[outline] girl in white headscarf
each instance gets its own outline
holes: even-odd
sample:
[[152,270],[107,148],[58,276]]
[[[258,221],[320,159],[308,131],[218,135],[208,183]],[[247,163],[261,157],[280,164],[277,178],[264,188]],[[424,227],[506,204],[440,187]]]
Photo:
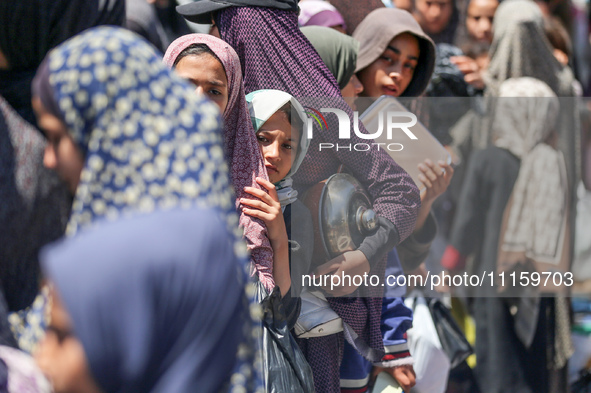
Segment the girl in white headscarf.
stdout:
[[[312,227],[311,215],[307,209],[297,198],[298,193],[292,187],[292,179],[307,152],[309,141],[304,131],[307,117],[303,108],[297,100],[289,94],[278,90],[259,90],[246,95],[248,108],[270,181],[257,177],[257,182],[269,192],[246,186],[245,191],[258,199],[241,198],[240,202],[245,206],[242,211],[265,222],[274,253],[274,276],[283,296],[289,324],[295,324],[299,311],[299,298],[296,298],[301,288],[301,275],[307,273],[311,263],[313,239],[311,230],[306,230]],[[298,220],[298,224],[292,226],[292,218]],[[292,274],[290,278],[290,255]],[[289,290],[293,284],[293,291]]]

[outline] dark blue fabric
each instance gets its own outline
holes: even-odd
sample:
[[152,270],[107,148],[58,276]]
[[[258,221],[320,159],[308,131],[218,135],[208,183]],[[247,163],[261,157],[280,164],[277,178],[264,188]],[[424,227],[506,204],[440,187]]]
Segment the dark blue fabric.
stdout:
[[56,245],[44,249],[41,257],[44,270],[54,283],[72,319],[75,333],[82,342],[93,376],[105,392],[216,392],[229,383],[234,365],[233,357],[242,339],[248,310],[244,289],[246,278],[241,265],[246,262],[238,260],[234,253],[234,236],[229,232],[220,212],[214,209],[192,208],[188,210],[169,210],[111,223],[102,223]]
[[400,297],[383,299],[382,314],[382,321],[381,328],[384,339],[384,345],[389,346],[403,344],[407,341],[404,335],[408,329],[412,328],[412,321],[413,317],[411,309],[405,306],[404,302],[404,298]]
[[345,341],[343,356],[343,360],[340,369],[340,378],[343,380],[356,380],[361,381],[368,377],[373,367],[373,364],[361,356],[349,343]]
[[[387,255],[387,261],[385,273],[385,278],[390,276],[395,278],[405,274],[404,273],[398,255],[397,251],[394,247]],[[406,286],[388,285],[389,284],[395,284],[394,279],[390,279],[390,283],[386,282],[385,285],[384,297],[400,297],[405,296],[406,292]]]
[[[381,329],[384,340],[384,345],[388,346],[406,343],[404,336],[407,330],[412,327],[412,310],[405,306],[403,297],[406,293],[406,286],[388,286],[387,282],[382,305],[382,310]],[[390,277],[393,284],[393,279],[404,275],[398,256],[396,249],[393,249],[388,255],[386,270],[386,277]]]

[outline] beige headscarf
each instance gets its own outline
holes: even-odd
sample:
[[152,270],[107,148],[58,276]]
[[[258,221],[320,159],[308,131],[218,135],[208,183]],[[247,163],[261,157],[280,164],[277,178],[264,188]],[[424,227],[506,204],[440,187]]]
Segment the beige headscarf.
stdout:
[[408,97],[417,97],[423,93],[429,82],[435,66],[435,46],[433,42],[423,31],[411,14],[404,10],[387,8],[378,8],[367,15],[355,30],[352,36],[360,42],[356,72],[366,68],[382,55],[390,41],[397,36],[406,32],[415,36],[419,42],[420,55],[413,79],[401,96]]
[[[509,79],[500,85],[496,116],[492,126],[497,137],[494,143],[499,147],[505,148],[521,159],[519,174],[509,201],[505,209],[500,236],[497,268],[499,272],[558,272],[562,275],[569,270],[570,258],[569,191],[564,157],[562,152],[545,143],[556,125],[559,117],[559,100],[547,84],[534,78],[525,77]],[[554,280],[550,279],[538,287],[518,287],[516,295],[518,310],[514,318],[516,333],[526,346],[530,346],[534,337],[539,306],[538,292],[563,292],[565,286],[552,288]],[[553,367],[557,369],[562,368],[572,353],[572,346],[568,333],[568,313],[563,298],[557,297],[555,307],[555,323]]]
[[572,96],[572,84],[573,78],[571,70],[559,63],[553,55],[551,46],[544,33],[544,19],[539,7],[533,0],[508,0],[501,3],[495,14],[493,29],[494,35],[489,54],[491,60],[484,78],[488,91],[494,96],[498,96],[500,84],[507,79],[528,76],[543,81],[559,96]]
[[568,258],[567,225],[569,196],[564,158],[562,153],[544,142],[555,128],[559,113],[559,101],[547,84],[533,78],[514,78],[503,82],[500,87],[500,95],[493,127],[498,136],[494,145],[507,149],[521,159],[519,174],[507,207],[501,232],[498,261],[499,270],[513,270],[517,264],[527,265],[532,263],[537,271],[566,271],[568,267]]
[[[494,136],[492,129],[492,120],[496,106],[495,101],[490,97],[498,97],[501,84],[509,78],[531,77],[542,81],[547,84],[558,97],[573,97],[575,93],[573,85],[574,77],[571,69],[559,63],[553,55],[551,46],[545,35],[543,28],[543,16],[537,4],[530,0],[504,0],[496,10],[493,29],[494,35],[489,54],[491,59],[487,71],[483,76],[486,86],[486,104],[488,115],[482,116],[472,111],[450,131],[454,140],[453,145],[456,152],[464,161],[468,160],[471,150],[485,148],[491,144]],[[559,137],[559,148],[565,155],[570,187],[580,179],[580,127],[578,119],[577,103],[574,99],[562,108],[558,127]]]

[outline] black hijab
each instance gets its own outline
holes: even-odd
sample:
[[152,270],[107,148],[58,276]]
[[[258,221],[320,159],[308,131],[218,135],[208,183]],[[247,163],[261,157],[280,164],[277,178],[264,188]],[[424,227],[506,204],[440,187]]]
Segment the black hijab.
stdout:
[[125,17],[125,0],[119,0],[0,0],[0,49],[9,62],[9,70],[0,70],[0,93],[19,114],[32,124],[36,124],[31,105],[31,82],[38,67],[49,50],[82,31],[94,26],[103,25],[123,25]]

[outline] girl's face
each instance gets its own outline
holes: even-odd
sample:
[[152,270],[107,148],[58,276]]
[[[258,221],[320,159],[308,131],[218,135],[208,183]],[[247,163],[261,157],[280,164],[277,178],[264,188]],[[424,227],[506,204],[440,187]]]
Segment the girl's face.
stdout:
[[472,0],[469,4],[467,11],[466,25],[468,33],[472,38],[480,42],[485,42],[490,44],[492,41],[492,26],[495,12],[499,4],[497,0]]
[[421,27],[427,34],[437,34],[443,31],[449,23],[451,19],[453,11],[453,0],[416,0],[414,16]]
[[58,118],[47,111],[38,97],[34,97],[32,103],[33,108],[37,116],[39,126],[45,132],[48,142],[45,148],[44,157],[44,165],[48,168],[56,171],[60,177],[64,180],[68,187],[70,192],[74,195],[79,182],[82,169],[84,165],[84,158],[78,147],[67,131],[66,125]]
[[369,97],[378,97],[384,95],[398,97],[402,95],[412,80],[418,63],[420,52],[418,39],[410,33],[402,33],[392,39],[383,54],[369,66],[358,72],[359,79],[363,86],[364,90],[363,95]]
[[263,156],[269,179],[272,183],[276,183],[283,179],[290,171],[298,147],[299,135],[299,131],[293,128],[289,122],[287,116],[284,112],[278,111],[271,116],[261,127],[257,132],[256,136]]
[[226,74],[222,64],[215,58],[206,52],[199,55],[189,55],[182,58],[177,64],[175,69],[178,75],[187,80],[196,86],[196,91],[201,94],[205,94],[211,100],[218,105],[222,114],[225,110],[229,100],[228,83]]
[[356,109],[355,99],[359,97],[359,95],[363,90],[363,86],[355,74],[351,78],[348,83],[341,91],[342,96],[345,101],[351,108],[354,112]]

